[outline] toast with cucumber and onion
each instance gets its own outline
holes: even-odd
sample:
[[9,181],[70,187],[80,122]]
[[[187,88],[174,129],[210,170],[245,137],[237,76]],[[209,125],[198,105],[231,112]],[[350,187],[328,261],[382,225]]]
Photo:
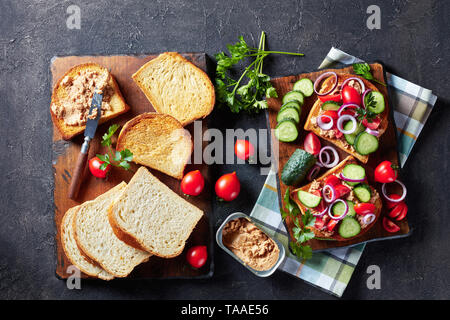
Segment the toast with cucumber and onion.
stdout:
[[300,188],[292,190],[290,194],[291,199],[296,202],[303,215],[308,210],[316,217],[315,224],[311,228],[314,232],[317,239],[344,241],[360,236],[369,230],[375,223],[380,215],[382,207],[382,201],[378,193],[373,187],[368,184],[365,168],[358,164],[357,160],[352,156],[348,156],[341,163],[310,183]]
[[368,162],[369,155],[378,149],[380,136],[387,130],[389,110],[383,94],[370,82],[352,74],[339,74],[329,71],[322,74],[314,83],[314,89],[317,95],[317,99],[310,111],[303,129],[313,132],[324,139],[331,142],[364,163]]

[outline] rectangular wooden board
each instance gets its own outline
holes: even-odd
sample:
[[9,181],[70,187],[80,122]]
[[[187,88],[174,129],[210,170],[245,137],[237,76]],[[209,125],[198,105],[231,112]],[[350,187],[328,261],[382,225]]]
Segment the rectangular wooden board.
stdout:
[[[369,182],[381,194],[381,184],[374,182],[373,177],[373,173],[376,166],[383,160],[389,160],[398,165],[398,158],[396,132],[392,111],[389,106],[388,91],[385,86],[374,83],[384,96],[386,101],[386,107],[389,113],[389,125],[386,131],[380,138],[380,147],[376,152],[370,155],[368,163],[364,164],[360,163],[365,167]],[[316,251],[339,247],[351,246],[359,243],[401,237],[406,236],[410,234],[410,228],[406,219],[397,223],[401,229],[399,232],[393,234],[386,231],[382,225],[382,217],[386,215],[386,208],[384,206],[380,216],[373,226],[365,233],[354,239],[346,241],[323,240],[313,239],[307,243]],[[313,94],[311,97],[307,97],[302,108],[299,126],[298,124],[299,135],[295,142],[289,143],[278,142],[272,134],[272,146],[278,145],[278,160],[277,162],[278,174],[277,180],[280,206],[284,208],[284,204],[283,197],[288,187],[280,181],[281,171],[285,164],[292,154],[298,148],[303,148],[303,140],[308,132],[303,129],[306,119],[314,103],[317,99],[317,95]],[[276,78],[272,80],[272,84],[276,89],[279,97],[268,99],[269,108],[268,113],[268,125],[271,129],[275,128],[277,123],[276,118],[278,112],[282,104],[281,99],[287,92],[291,91],[295,82],[302,78],[306,78],[310,79],[314,82],[321,74],[327,71],[334,71],[338,73],[353,73],[353,67],[347,67],[340,69],[330,69],[293,76]],[[370,65],[375,78],[386,83],[382,64],[375,63]],[[292,231],[294,224],[292,220],[288,217],[285,222],[290,238],[293,239]],[[341,161],[349,154],[336,147]],[[324,145],[332,145],[331,143],[319,137],[323,147]],[[308,181],[304,181],[304,183],[296,187],[308,184]],[[323,169],[320,174],[325,172]]]
[[[185,172],[197,169],[201,171],[205,179],[205,185],[204,192],[198,197],[185,197],[180,189],[180,181],[155,170],[150,170],[154,175],[178,194],[205,212],[204,217],[200,220],[187,242],[184,252],[177,257],[169,259],[164,259],[152,256],[147,262],[137,266],[128,278],[204,278],[211,277],[213,272],[213,242],[211,218],[211,184],[209,170],[206,164],[197,165],[189,164],[186,168]],[[57,127],[53,126],[53,146],[54,194],[56,234],[56,273],[59,278],[66,278],[70,275],[65,272],[71,264],[65,255],[61,245],[60,232],[60,224],[63,216],[68,209],[86,201],[91,200],[110,189],[122,181],[128,182],[139,167],[133,163],[131,169],[127,171],[115,167],[106,180],[96,178],[89,173],[87,169],[84,175],[77,201],[68,198],[68,189],[72,173],[84,138],[82,134],[69,141],[63,141]],[[53,58],[51,64],[52,86],[72,67],[79,64],[89,62],[97,63],[109,69],[117,81],[126,102],[130,107],[130,111],[98,127],[95,137],[90,144],[89,159],[98,153],[104,154],[107,150],[99,144],[102,136],[111,124],[116,123],[122,125],[130,119],[142,113],[154,111],[153,107],[131,77],[143,64],[158,56],[158,54],[136,56],[119,55],[113,56],[70,56]],[[209,257],[206,265],[198,270],[190,267],[185,258],[186,250],[193,245],[207,245]],[[206,57],[204,53],[187,53],[182,55],[206,72]],[[186,127],[194,138],[193,124]],[[207,122],[203,119],[202,124],[203,131],[207,129]]]

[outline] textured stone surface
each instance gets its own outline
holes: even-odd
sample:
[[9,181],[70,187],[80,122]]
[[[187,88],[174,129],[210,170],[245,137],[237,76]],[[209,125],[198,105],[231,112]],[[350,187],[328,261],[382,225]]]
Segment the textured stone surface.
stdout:
[[[65,282],[55,278],[52,160],[52,127],[48,108],[50,100],[50,60],[54,55],[137,54],[166,51],[203,51],[211,56],[242,35],[250,42],[256,44],[261,29],[267,32],[267,46],[272,49],[304,52],[305,58],[274,56],[266,60],[264,71],[275,77],[315,70],[332,45],[370,61],[379,60],[385,63],[388,70],[434,91],[440,98],[402,173],[402,178],[408,186],[409,219],[415,230],[410,238],[369,244],[344,296],[349,299],[449,298],[450,234],[447,229],[450,222],[448,203],[449,113],[449,25],[450,5],[444,1],[378,1],[382,16],[381,30],[367,30],[366,25],[366,9],[371,1],[250,1],[94,1],[76,1],[81,10],[81,30],[69,30],[66,26],[66,9],[73,2],[27,1],[2,1],[0,5],[0,100],[0,181],[1,185],[0,244],[0,297],[10,299],[18,298],[95,299],[99,298],[202,299],[217,298],[252,299],[328,299],[332,297],[280,271],[265,279],[256,278],[217,247],[215,257],[215,276],[209,280],[132,281],[120,280],[106,284],[96,281],[82,283],[83,290],[67,290]],[[218,224],[230,213],[238,210],[249,214],[264,181],[257,165],[231,165],[214,168],[216,175],[237,169],[243,188],[238,200],[228,204],[214,203],[214,213]],[[217,128],[263,128],[266,122],[262,116],[231,115],[216,110],[211,121]],[[368,290],[366,268],[373,264],[379,265],[382,272],[382,290]]]

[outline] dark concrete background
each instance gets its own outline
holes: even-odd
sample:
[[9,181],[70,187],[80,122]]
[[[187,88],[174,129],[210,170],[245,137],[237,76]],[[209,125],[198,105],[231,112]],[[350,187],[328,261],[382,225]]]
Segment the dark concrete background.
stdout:
[[[314,71],[330,48],[334,46],[367,60],[382,60],[388,70],[432,90],[440,98],[402,173],[402,178],[408,187],[409,219],[416,230],[410,238],[368,244],[344,296],[348,299],[450,299],[450,243],[448,198],[449,118],[449,26],[450,4],[445,1],[312,1],[119,1],[1,1],[0,8],[0,91],[0,184],[0,298],[13,299],[125,299],[138,298],[161,299],[247,299],[331,299],[334,298],[280,271],[266,279],[256,278],[219,249],[215,250],[215,275],[209,280],[131,281],[121,280],[108,283],[83,281],[81,290],[67,290],[65,282],[55,278],[52,159],[52,125],[49,113],[50,91],[49,63],[54,55],[128,54],[161,52],[168,50],[184,52],[205,52],[211,56],[242,35],[251,43],[256,43],[261,30],[267,31],[267,44],[270,49],[304,52],[305,58],[274,56],[266,61],[264,71],[273,77]],[[244,189],[237,200],[228,204],[214,204],[214,214],[218,223],[228,214],[238,210],[249,213],[264,181],[256,165],[237,165],[215,168],[215,174],[237,170]],[[215,111],[211,120],[218,128],[236,128],[265,127],[264,116],[231,116],[227,113]],[[381,30],[367,30],[366,25],[366,9],[372,3],[381,7],[382,21]],[[71,3],[81,7],[81,30],[69,30],[66,26],[66,9]],[[368,290],[366,268],[373,263],[381,267],[381,290]]]

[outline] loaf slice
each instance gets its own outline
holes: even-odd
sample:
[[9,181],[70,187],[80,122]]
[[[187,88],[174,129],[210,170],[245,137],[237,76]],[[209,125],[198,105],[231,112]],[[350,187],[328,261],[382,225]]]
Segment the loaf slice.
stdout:
[[206,73],[179,54],[175,52],[167,52],[161,54],[156,58],[143,65],[132,77],[135,82],[142,90],[157,112],[171,115],[177,119],[184,126],[192,122],[197,119],[204,118],[212,112],[215,101],[215,94],[214,87]]
[[109,209],[109,217],[114,228],[118,228],[122,232],[135,239],[139,246],[152,254],[166,258],[175,257],[182,252],[186,242],[196,225],[203,215],[202,211],[183,199],[155,177],[144,167],[140,167],[131,180],[125,190],[113,203]]
[[[53,122],[65,141],[83,132],[84,132],[86,125],[70,125],[66,124],[63,118],[57,116],[52,109],[52,105],[59,105],[60,107],[64,107],[64,102],[68,96],[70,88],[63,84],[67,78],[75,79],[81,72],[90,71],[94,71],[100,73],[109,73],[108,69],[96,63],[86,63],[84,64],[76,65],[66,72],[58,81],[54,87],[51,100],[50,111]],[[99,125],[128,111],[129,107],[126,103],[121,93],[118,85],[113,75],[111,73],[108,82],[108,87],[112,87],[113,93],[109,102],[110,109],[105,111],[99,120]]]
[[134,267],[143,262],[148,260],[150,254],[141,250],[135,249],[119,239],[115,234],[109,223],[107,211],[113,200],[118,198],[120,194],[124,191],[127,183],[123,182],[92,201],[85,202],[81,205],[75,215],[74,221],[75,239],[77,244],[86,255],[95,261],[104,269],[116,277],[125,277],[132,271]]
[[103,269],[88,258],[81,252],[77,245],[74,234],[73,225],[73,219],[76,213],[79,208],[79,205],[68,210],[65,214],[62,220],[61,225],[61,236],[62,246],[65,254],[71,263],[76,266],[79,270],[89,276],[97,277],[103,280],[110,280],[114,278],[114,276]]
[[150,167],[178,179],[182,179],[184,169],[190,158],[193,148],[191,137],[188,131],[183,128],[178,120],[168,115],[153,113],[146,113],[138,116],[127,122],[122,129],[117,140],[116,149],[119,150],[129,149],[133,154],[133,161],[137,163]]

